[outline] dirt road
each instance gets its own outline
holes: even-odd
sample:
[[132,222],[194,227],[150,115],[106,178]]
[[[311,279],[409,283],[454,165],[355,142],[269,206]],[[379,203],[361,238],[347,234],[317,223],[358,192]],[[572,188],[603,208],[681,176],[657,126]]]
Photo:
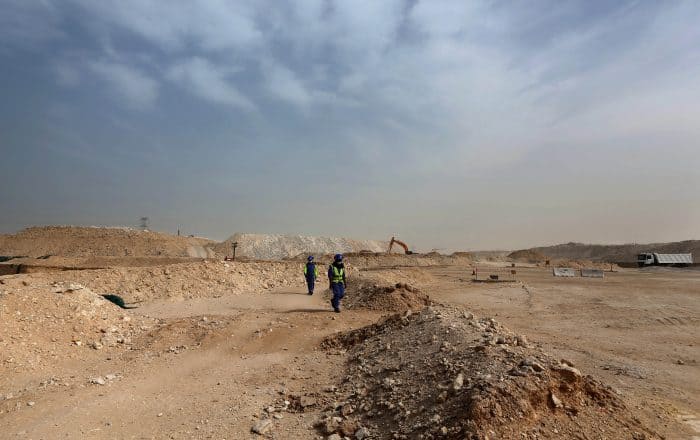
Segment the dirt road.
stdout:
[[[211,299],[152,303],[132,312],[168,319],[168,323],[137,342],[137,348],[115,358],[106,353],[104,359],[89,365],[83,365],[75,375],[54,379],[56,386],[39,386],[12,406],[7,403],[0,417],[4,438],[54,439],[59,438],[224,438],[237,439],[253,437],[249,429],[269,405],[304,397],[318,402],[302,414],[283,412],[282,418],[274,420],[277,438],[308,438],[315,415],[312,408],[332,399],[332,394],[318,396],[319,384],[334,384],[343,370],[343,358],[317,349],[321,339],[332,333],[366,325],[378,319],[376,313],[347,311],[340,316],[329,312],[325,291],[310,297],[301,288],[262,295],[255,293]],[[104,385],[89,383],[92,378],[106,378]]]

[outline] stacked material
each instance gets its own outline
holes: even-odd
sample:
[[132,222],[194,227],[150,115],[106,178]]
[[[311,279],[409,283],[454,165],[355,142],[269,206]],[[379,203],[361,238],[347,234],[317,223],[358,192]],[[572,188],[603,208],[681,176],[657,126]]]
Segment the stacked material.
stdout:
[[220,255],[230,255],[232,251],[232,243],[238,243],[236,253],[238,255],[254,259],[267,260],[283,259],[296,256],[300,254],[329,254],[365,251],[378,252],[386,251],[388,247],[388,242],[372,240],[356,240],[345,238],[321,237],[294,235],[260,234],[237,233],[222,243],[217,244],[213,249]]

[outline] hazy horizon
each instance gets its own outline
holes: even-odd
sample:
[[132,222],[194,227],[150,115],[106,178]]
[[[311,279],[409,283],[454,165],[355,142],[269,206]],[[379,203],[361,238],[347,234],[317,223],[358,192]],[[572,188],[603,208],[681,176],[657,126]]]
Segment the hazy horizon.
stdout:
[[75,0],[34,2],[6,0],[0,20],[0,76],[4,91],[0,107],[1,233],[13,233],[28,226],[55,224],[137,226],[141,216],[149,216],[152,230],[224,239],[236,232],[295,234],[388,240],[393,234],[419,249],[509,250],[571,242],[598,244],[653,243],[700,239],[700,3],[691,1],[541,1],[522,3],[399,0],[343,2],[328,0],[304,0],[291,4],[269,1],[204,1],[180,3],[131,0],[112,3]]
[[[687,241],[700,241],[700,239],[694,238],[685,238],[685,239],[651,242],[587,242],[569,241],[553,243],[546,243],[536,244],[523,248],[438,248],[422,246],[423,247],[416,246],[412,243],[408,243],[410,248],[419,252],[428,252],[437,250],[442,253],[449,253],[462,251],[477,252],[499,252],[504,251],[508,252],[518,250],[533,248],[573,244],[579,244],[587,246],[613,246],[636,245],[649,245],[682,242]],[[390,239],[386,237],[328,236],[323,236],[316,234],[301,234],[292,232],[282,233],[271,233],[263,231],[235,231],[228,235],[223,237],[212,237],[201,235],[193,234],[180,230],[181,236],[186,237],[191,235],[197,238],[209,239],[215,242],[223,242],[237,234],[270,235],[311,236],[315,237],[365,240],[388,241]],[[12,235],[33,227],[74,227],[128,229],[139,231],[143,230],[140,225],[90,225],[60,224],[48,224],[38,225],[29,225],[14,231],[0,233]],[[147,231],[151,232],[168,234],[173,236],[177,235],[178,231],[160,230],[148,227]]]

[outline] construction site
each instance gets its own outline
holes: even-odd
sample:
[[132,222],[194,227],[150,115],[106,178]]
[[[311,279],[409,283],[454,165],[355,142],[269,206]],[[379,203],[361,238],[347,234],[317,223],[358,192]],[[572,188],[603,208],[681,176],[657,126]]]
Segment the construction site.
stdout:
[[3,0],[0,7],[0,399],[0,440],[310,440],[700,440],[700,1],[276,0]]
[[[595,247],[573,244],[514,251],[422,253],[394,236],[385,241],[240,233],[223,242],[127,228],[53,226],[32,228],[0,237],[0,438],[28,439],[377,439],[700,439],[700,272],[692,261],[700,242]],[[348,275],[341,313],[332,313],[327,271],[334,254],[342,253]],[[313,295],[308,295],[303,271],[308,255],[313,255],[320,272]]]

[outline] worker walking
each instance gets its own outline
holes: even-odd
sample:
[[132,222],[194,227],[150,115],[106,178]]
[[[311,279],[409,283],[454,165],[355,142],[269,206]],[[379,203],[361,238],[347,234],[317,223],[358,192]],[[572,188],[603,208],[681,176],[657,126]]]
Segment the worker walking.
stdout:
[[343,256],[340,254],[335,254],[333,263],[329,266],[328,275],[330,285],[330,289],[332,293],[331,305],[336,313],[340,313],[340,303],[342,298],[344,297],[346,284],[346,273],[343,261]]
[[318,277],[319,273],[315,263],[313,256],[308,256],[306,264],[304,268],[304,273],[308,289],[308,295],[313,295],[314,290],[315,282]]

